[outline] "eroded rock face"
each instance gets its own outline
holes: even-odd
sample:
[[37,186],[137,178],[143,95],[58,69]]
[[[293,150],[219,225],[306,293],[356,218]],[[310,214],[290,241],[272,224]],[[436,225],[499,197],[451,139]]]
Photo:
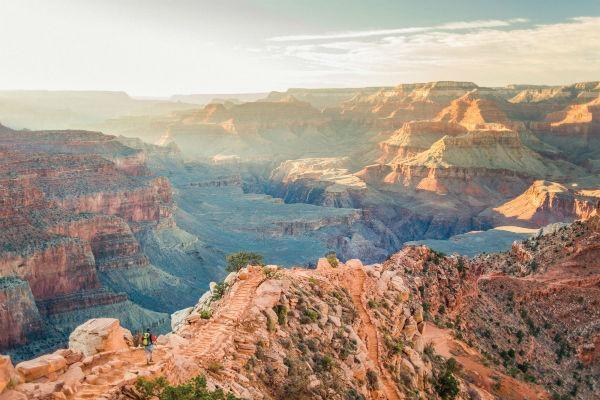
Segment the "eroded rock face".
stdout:
[[67,366],[67,362],[65,358],[57,354],[50,354],[48,355],[44,355],[34,359],[22,362],[16,365],[16,369],[23,377],[26,382],[30,382],[43,377],[55,378],[57,374],[62,373]]
[[27,282],[13,277],[0,278],[0,329],[2,332],[0,339],[0,349],[5,349],[17,344],[22,344],[26,343],[29,337],[34,337],[40,333],[42,328],[42,321],[29,286]]
[[0,395],[8,386],[12,386],[18,384],[20,378],[17,374],[15,369],[11,361],[10,357],[6,356],[0,355]]
[[[318,269],[283,269],[273,265],[262,267],[250,266],[227,277],[227,284],[221,292],[208,292],[210,299],[201,298],[197,306],[182,313],[188,316],[175,332],[159,337],[154,354],[155,364],[145,365],[142,349],[129,348],[117,320],[92,319],[73,332],[71,349],[25,363],[20,367],[27,379],[42,379],[38,385],[18,384],[13,389],[15,395],[23,394],[34,400],[42,399],[46,396],[79,396],[83,394],[120,400],[137,396],[134,384],[139,377],[152,378],[162,376],[175,385],[200,374],[206,376],[209,388],[218,387],[240,398],[332,398],[399,399],[414,395],[431,399],[440,399],[435,383],[446,367],[445,361],[432,353],[432,346],[438,346],[444,357],[455,356],[462,367],[452,372],[459,384],[459,398],[470,398],[475,391],[485,398],[549,398],[542,388],[505,375],[501,366],[484,365],[477,350],[455,338],[451,339],[446,331],[432,326],[442,318],[466,317],[478,276],[487,272],[480,259],[465,259],[441,255],[425,247],[408,247],[383,264],[365,266],[357,260],[335,266],[322,262]],[[593,343],[581,346],[587,361],[594,352]],[[91,355],[78,362],[76,349]],[[436,344],[426,346],[426,340],[433,340]]]
[[523,224],[534,226],[542,226],[560,222],[566,222],[578,219],[586,220],[596,215],[600,201],[600,192],[594,191],[579,191],[554,182],[542,181],[535,181],[525,192],[512,200],[482,214],[496,220],[496,225]]
[[[13,354],[19,359],[46,346],[56,346],[64,329],[89,318],[91,310],[108,310],[116,304],[133,313],[129,321],[142,320],[146,325],[153,314],[130,303],[125,293],[135,293],[136,299],[143,298],[144,290],[157,296],[161,289],[148,283],[140,284],[144,270],[151,270],[148,258],[143,254],[135,232],[172,227],[173,200],[168,180],[151,176],[145,165],[145,151],[127,147],[111,136],[91,132],[73,131],[17,131],[0,127],[0,264],[0,277],[23,280],[32,297],[19,289],[2,290],[1,294],[11,306],[10,313],[0,318],[2,328],[8,329],[0,342],[0,348],[11,350],[16,346],[30,346]],[[105,274],[111,274],[111,284],[118,280],[117,273],[127,271],[130,284],[121,285],[116,293],[107,292],[99,277],[106,283]],[[33,340],[41,322],[50,323],[43,342],[37,347]],[[160,270],[160,282],[169,281],[170,291],[182,282]]]
[[122,350],[128,348],[128,344],[133,342],[132,336],[130,331],[121,327],[118,320],[110,318],[96,318],[88,321],[73,331],[69,337],[69,349],[73,351],[82,353],[86,356],[90,356],[101,352]]

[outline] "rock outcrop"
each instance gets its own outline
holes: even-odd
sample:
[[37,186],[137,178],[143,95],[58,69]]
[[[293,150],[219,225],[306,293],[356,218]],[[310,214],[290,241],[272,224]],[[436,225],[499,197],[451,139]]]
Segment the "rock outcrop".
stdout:
[[505,203],[481,214],[481,217],[488,217],[492,219],[495,225],[525,224],[531,226],[542,226],[558,222],[568,222],[578,219],[588,219],[597,215],[600,202],[600,191],[584,190],[579,191],[554,182],[542,181],[535,181],[524,193]]
[[133,338],[130,331],[121,327],[118,320],[109,318],[99,318],[90,320],[76,328],[69,336],[69,349],[75,352],[81,353],[85,356],[91,356],[103,352],[115,351],[127,349],[129,345],[133,344]]
[[30,339],[42,334],[42,321],[35,303],[33,295],[27,282],[15,277],[2,277],[0,280],[0,329],[3,333],[0,339],[0,348],[5,349],[16,344],[24,344]]
[[11,361],[10,357],[6,356],[0,355],[0,394],[7,388],[15,385],[19,383],[20,379]]

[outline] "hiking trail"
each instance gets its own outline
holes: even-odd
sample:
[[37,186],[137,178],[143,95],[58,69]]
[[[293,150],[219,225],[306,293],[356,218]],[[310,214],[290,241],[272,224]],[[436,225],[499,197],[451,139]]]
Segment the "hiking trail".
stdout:
[[359,334],[365,343],[368,353],[369,359],[377,366],[379,378],[386,400],[398,400],[404,398],[399,395],[396,384],[380,361],[379,353],[380,345],[380,341],[377,329],[373,323],[369,314],[365,307],[362,297],[365,290],[366,273],[362,267],[352,267],[350,273],[345,271],[342,282],[349,292],[360,317],[360,321]]
[[[252,302],[253,295],[264,278],[263,273],[252,273],[248,278],[233,286],[232,291],[226,295],[227,300],[204,325],[188,326],[186,332],[189,336],[189,343],[174,355],[188,360],[190,365],[199,366],[220,359],[224,356],[227,348],[235,345],[234,341],[236,329]],[[138,375],[150,377],[158,376],[168,362],[169,354],[158,344],[153,354],[154,363],[147,366],[144,350],[139,348],[118,352],[99,358],[91,364],[81,367],[86,379],[74,389],[73,395],[66,397],[73,400],[96,399],[106,399],[110,397],[110,392],[114,391],[136,379]],[[190,369],[188,373],[192,377],[197,371]]]

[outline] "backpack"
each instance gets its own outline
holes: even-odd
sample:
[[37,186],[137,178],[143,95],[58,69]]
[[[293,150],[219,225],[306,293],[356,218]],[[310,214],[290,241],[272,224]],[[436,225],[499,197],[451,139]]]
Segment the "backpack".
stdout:
[[144,346],[148,346],[150,344],[151,338],[150,334],[148,333],[144,333],[142,341],[142,343]]

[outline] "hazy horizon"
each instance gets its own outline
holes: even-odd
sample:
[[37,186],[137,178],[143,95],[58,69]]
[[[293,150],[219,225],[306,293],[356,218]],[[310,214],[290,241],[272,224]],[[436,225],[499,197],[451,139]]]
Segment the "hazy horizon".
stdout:
[[4,57],[0,69],[0,90],[78,90],[123,91],[135,97],[166,97],[176,94],[216,93],[252,93],[299,88],[393,86],[401,83],[445,80],[472,81],[482,86],[502,86],[518,83],[557,85],[600,79],[600,3],[592,0],[552,4],[536,0],[525,2],[512,0],[497,4],[491,1],[464,0],[459,2],[406,1],[331,1],[324,4],[312,0],[299,3],[264,0],[214,2],[182,0],[172,1],[108,0],[104,2],[59,0],[7,0],[0,5],[4,21],[0,28],[0,45]]

